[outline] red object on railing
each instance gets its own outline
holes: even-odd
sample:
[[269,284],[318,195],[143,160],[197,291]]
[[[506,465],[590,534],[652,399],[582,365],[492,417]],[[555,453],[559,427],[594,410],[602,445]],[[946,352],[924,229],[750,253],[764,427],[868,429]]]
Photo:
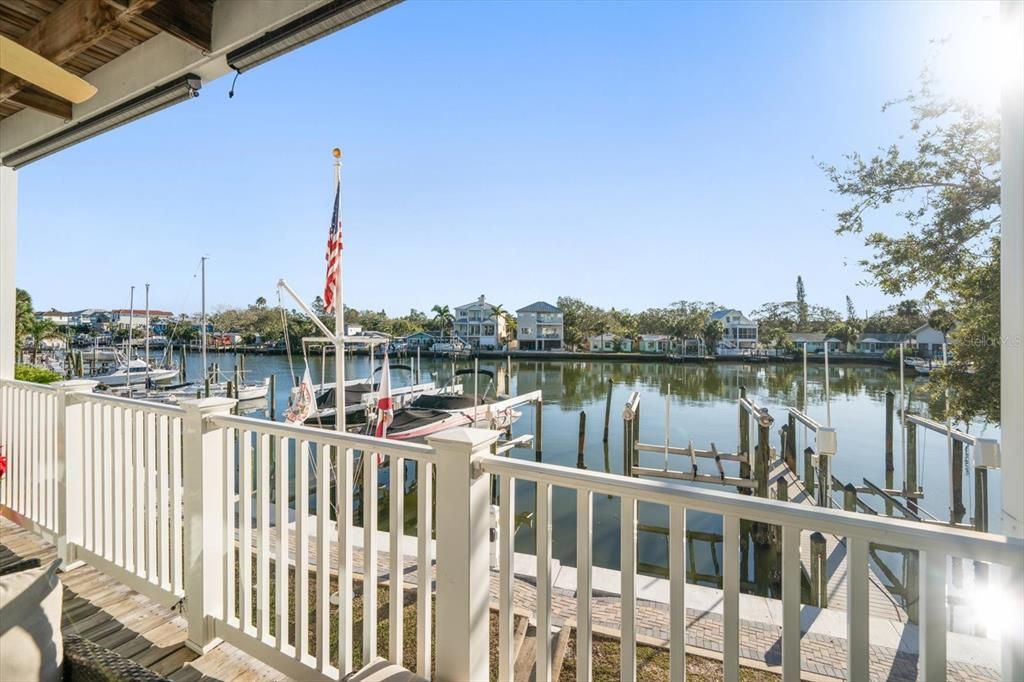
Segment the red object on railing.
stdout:
[[4,450],[3,446],[0,446],[0,479],[2,479],[6,473],[7,467],[7,459]]

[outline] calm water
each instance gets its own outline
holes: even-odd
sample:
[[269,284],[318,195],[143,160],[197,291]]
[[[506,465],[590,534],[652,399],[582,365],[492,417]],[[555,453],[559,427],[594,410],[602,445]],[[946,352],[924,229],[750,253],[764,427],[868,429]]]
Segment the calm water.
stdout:
[[[664,442],[666,399],[669,404],[670,444],[708,448],[713,441],[721,452],[735,452],[738,443],[737,396],[741,385],[755,402],[769,409],[776,421],[772,429],[772,446],[780,448],[778,430],[786,420],[786,408],[798,402],[803,368],[798,364],[774,365],[729,363],[707,364],[678,364],[519,360],[512,363],[511,389],[514,395],[540,389],[544,396],[544,462],[576,467],[579,412],[587,412],[586,468],[598,471],[623,472],[621,410],[633,390],[641,394],[640,440],[651,444]],[[899,374],[886,366],[831,366],[832,422],[838,433],[838,452],[833,461],[833,474],[841,480],[860,485],[863,478],[884,485],[884,402],[886,390],[899,391]],[[949,519],[949,464],[944,436],[918,431],[918,478],[926,494],[920,505],[941,520]],[[693,513],[687,515],[691,539],[691,581],[713,585],[720,575],[721,545],[706,538],[721,531],[721,518]],[[638,552],[643,572],[665,574],[667,566],[667,510],[641,502],[639,513]],[[593,517],[594,565],[615,569],[619,566],[619,499],[595,495]],[[575,492],[556,488],[553,493],[553,555],[560,562],[575,566]],[[247,356],[248,380],[277,375],[276,410],[279,420],[286,407],[291,371],[284,356]],[[517,488],[516,503],[520,524],[516,539],[517,551],[534,553],[534,486],[523,483]],[[747,553],[746,589],[767,595],[775,591],[770,582],[774,558],[761,556],[763,569],[753,570],[758,553],[752,549]],[[823,424],[826,420],[823,365],[809,366],[807,412]],[[423,358],[423,378],[447,382],[451,375],[451,362]],[[991,530],[998,531],[1000,501],[998,471],[989,476]],[[928,405],[922,400],[923,380],[905,379],[912,410],[928,415]],[[348,358],[346,378],[366,377],[370,366],[368,357]],[[973,473],[965,461],[964,500],[968,523],[973,512]],[[613,382],[609,444],[601,443],[608,380]],[[895,488],[902,486],[904,463],[899,433],[895,437]],[[534,433],[534,417],[531,409],[525,409],[512,434]],[[481,360],[481,368],[495,371],[498,385],[504,388],[505,362]],[[209,354],[225,373],[234,367],[234,354]],[[641,464],[660,467],[664,458],[658,453],[641,453]],[[999,430],[974,423],[971,432],[997,438]],[[320,357],[309,362],[314,383],[322,380]],[[189,357],[189,376],[201,374],[198,356]],[[699,460],[701,472],[717,474],[713,460]],[[394,372],[394,385],[407,384],[407,373]],[[512,456],[533,460],[533,450],[517,450]],[[738,464],[725,462],[726,475],[738,475]],[[326,379],[333,380],[332,359],[327,360]],[[802,429],[798,428],[798,453],[805,445]],[[678,457],[671,467],[682,470],[688,464]],[[879,498],[867,498],[876,510],[884,507]],[[301,357],[293,373],[302,373]],[[386,515],[387,504],[381,499],[380,510]]]

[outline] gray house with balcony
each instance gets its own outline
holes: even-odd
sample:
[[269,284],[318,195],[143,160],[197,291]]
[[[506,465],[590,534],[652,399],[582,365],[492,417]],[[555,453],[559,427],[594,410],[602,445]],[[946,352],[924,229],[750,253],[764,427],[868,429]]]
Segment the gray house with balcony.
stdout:
[[559,350],[563,349],[564,332],[563,312],[555,306],[542,301],[537,301],[516,311],[517,315],[517,338],[519,342],[519,348],[525,350]]
[[721,321],[724,327],[724,334],[718,345],[717,353],[727,355],[755,348],[758,344],[758,326],[756,321],[752,321],[736,309],[720,309],[711,314],[711,319]]

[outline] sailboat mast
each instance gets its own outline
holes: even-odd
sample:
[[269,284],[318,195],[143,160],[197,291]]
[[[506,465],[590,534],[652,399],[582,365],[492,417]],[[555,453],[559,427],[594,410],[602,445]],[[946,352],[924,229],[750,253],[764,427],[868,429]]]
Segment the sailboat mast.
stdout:
[[[344,392],[345,378],[344,336],[345,332],[344,315],[343,280],[344,269],[342,261],[343,257],[343,250],[339,248],[338,259],[338,274],[335,285],[335,344],[336,384],[335,397],[336,409],[335,426],[337,431],[346,432],[346,421]],[[334,157],[334,176],[336,188],[339,196],[338,217],[339,225],[342,221],[340,190],[341,176],[341,161],[342,153],[339,148],[335,148],[332,153]],[[338,225],[340,239],[341,226]]]
[[133,334],[134,310],[134,284],[130,288],[130,302],[128,326],[128,336],[126,352],[127,363],[126,364],[126,382],[128,389],[128,396],[132,397],[131,374],[132,348]]
[[207,359],[207,321],[206,308],[205,285],[205,267],[207,256],[202,256],[201,259],[201,359],[202,363],[204,380],[208,378]]
[[146,282],[145,287],[145,342],[146,378],[147,389],[149,386],[150,360],[150,320],[149,297],[149,291],[150,285]]

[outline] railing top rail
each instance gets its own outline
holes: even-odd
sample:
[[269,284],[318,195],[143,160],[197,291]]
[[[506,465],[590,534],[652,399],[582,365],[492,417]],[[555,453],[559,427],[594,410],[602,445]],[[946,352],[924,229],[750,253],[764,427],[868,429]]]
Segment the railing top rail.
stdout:
[[16,388],[44,393],[56,393],[56,389],[50,385],[11,379],[0,380],[0,384],[8,385]]
[[745,397],[739,397],[739,406],[757,420],[764,426],[769,426],[774,422],[774,418],[770,416],[768,409],[759,405],[749,398]]
[[823,425],[796,408],[791,407],[788,411],[795,419],[814,431],[817,431],[823,428]]
[[107,404],[132,409],[138,409],[157,414],[173,417],[183,417],[186,413],[182,407],[117,396],[107,395],[100,393],[74,393],[67,396],[70,402]]
[[683,507],[710,513],[757,520],[762,522],[864,539],[909,549],[930,550],[1024,569],[1024,540],[958,529],[925,525],[918,522],[787,503],[715,490],[709,490],[667,481],[631,478],[605,473],[500,457],[483,457],[482,468],[487,473],[613,496],[625,496],[652,503]]
[[287,438],[292,438],[338,446],[344,448],[378,453],[422,461],[435,462],[436,458],[435,450],[427,445],[384,439],[366,435],[340,432],[314,427],[276,422],[244,416],[218,414],[205,417],[208,424],[221,428],[230,428],[254,431]]
[[[914,424],[942,434],[947,434],[947,425],[931,419],[918,415],[906,413],[904,417],[906,422]],[[949,429],[948,432],[952,439],[971,446],[975,445],[977,440],[976,436],[964,432],[956,429]]]
[[625,405],[623,415],[624,419],[631,420],[635,418],[640,402],[640,395],[638,391],[633,391]]

